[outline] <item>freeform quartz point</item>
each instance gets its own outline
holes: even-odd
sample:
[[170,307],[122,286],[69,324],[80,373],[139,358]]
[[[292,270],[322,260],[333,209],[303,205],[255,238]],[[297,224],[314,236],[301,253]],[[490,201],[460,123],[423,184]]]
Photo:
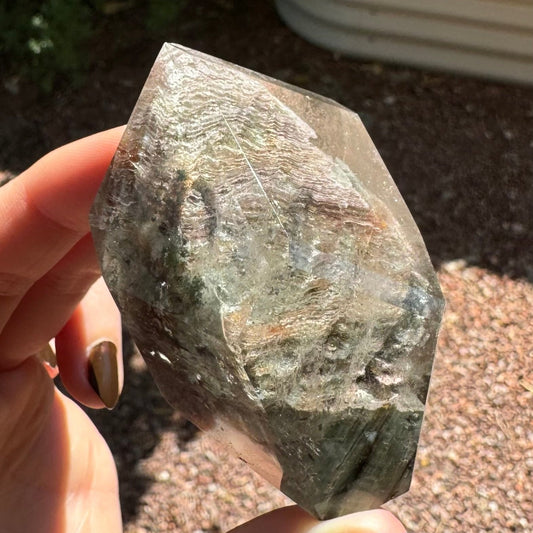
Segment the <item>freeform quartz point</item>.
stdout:
[[90,220],[104,276],[123,314],[123,318],[165,398],[202,429],[212,432],[262,475],[316,517],[325,518],[375,507],[409,489],[443,305],[440,288],[418,229],[357,115],[336,103],[179,45],[165,44],[155,62],[94,205]]

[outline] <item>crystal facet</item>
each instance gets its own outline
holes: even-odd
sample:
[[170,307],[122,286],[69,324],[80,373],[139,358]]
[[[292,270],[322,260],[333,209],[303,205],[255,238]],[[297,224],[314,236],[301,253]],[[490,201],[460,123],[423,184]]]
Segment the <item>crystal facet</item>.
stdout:
[[167,44],[158,55],[91,212],[92,229],[104,276],[122,312],[126,324],[165,397],[199,427],[213,433],[267,479],[316,516],[324,518],[375,507],[409,489],[443,304],[440,288],[417,227],[357,115],[331,101],[180,46]]

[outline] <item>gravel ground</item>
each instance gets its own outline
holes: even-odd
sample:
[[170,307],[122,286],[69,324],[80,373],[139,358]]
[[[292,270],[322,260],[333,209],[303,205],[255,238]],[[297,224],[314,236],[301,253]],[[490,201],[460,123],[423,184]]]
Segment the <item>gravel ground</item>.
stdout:
[[[329,96],[359,112],[415,217],[438,272],[447,302],[412,490],[388,506],[416,533],[460,533],[486,531],[533,532],[533,330],[533,90],[344,58],[309,45],[291,33],[278,18],[270,3],[211,0],[203,2],[188,2],[177,27],[165,37]],[[127,359],[126,388],[114,413],[91,413],[106,438],[117,460],[126,533],[177,531],[186,533],[222,531],[288,501],[235,459],[227,456],[164,403],[137,354]],[[23,83],[13,95],[13,79],[0,88],[0,171],[15,174],[48,150],[71,139],[126,121],[161,42],[143,35],[134,13],[124,12],[122,31],[100,35],[94,44],[99,57],[83,89],[64,88],[46,99]]]
[[[411,532],[444,533],[492,531],[533,532],[533,429],[531,418],[533,403],[533,368],[532,359],[533,331],[529,326],[533,321],[533,286],[525,280],[514,280],[458,260],[442,265],[439,275],[447,305],[411,492],[386,505],[401,518]],[[224,531],[258,514],[290,502],[234,457],[229,457],[206,436],[198,433],[165,405],[148,379],[141,357],[135,354],[129,361],[128,388],[112,419],[119,419],[119,428],[105,412],[95,417],[107,437],[120,451],[117,458],[122,477],[122,496],[128,510],[132,501],[137,501],[134,514],[127,516],[126,533],[161,531],[205,532]]]

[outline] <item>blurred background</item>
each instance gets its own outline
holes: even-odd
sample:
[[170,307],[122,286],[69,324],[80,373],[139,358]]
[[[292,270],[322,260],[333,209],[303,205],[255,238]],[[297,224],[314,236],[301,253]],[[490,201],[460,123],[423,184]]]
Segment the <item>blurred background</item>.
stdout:
[[[354,53],[353,47],[337,46],[332,51],[308,42],[293,32],[284,21],[306,35],[285,9],[291,2],[279,2],[282,19],[272,0],[0,0],[0,179],[17,174],[44,153],[73,139],[126,122],[161,45],[165,41],[177,42],[332,98],[360,114],[418,224],[436,268],[447,302],[412,491],[388,505],[413,532],[533,531],[533,88],[515,81],[527,82],[530,50],[515,54],[524,62],[516,77],[487,73],[492,77],[513,79],[515,82],[484,79],[482,69],[476,69],[477,78],[439,71],[422,46],[422,62],[364,49],[364,59],[344,55]],[[114,412],[90,413],[110,445],[118,465],[126,533],[224,531],[251,517],[284,504],[287,500],[165,405],[138,355],[133,352],[126,360],[126,388]],[[525,41],[532,37],[523,26],[512,33]],[[454,64],[437,64],[438,69],[453,69]],[[398,62],[418,65],[418,70]]]

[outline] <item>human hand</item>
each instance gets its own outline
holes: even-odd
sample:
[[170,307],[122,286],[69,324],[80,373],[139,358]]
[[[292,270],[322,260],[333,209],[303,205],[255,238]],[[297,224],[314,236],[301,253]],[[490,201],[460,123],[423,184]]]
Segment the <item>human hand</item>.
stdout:
[[[101,280],[96,283],[100,275],[88,224],[89,209],[124,129],[117,128],[75,142],[50,153],[0,190],[0,530],[10,533],[94,533],[117,533],[122,530],[116,471],[109,448],[90,420],[79,407],[56,389],[49,373],[36,356],[55,336],[58,369],[64,384],[78,401],[92,408],[113,407],[123,386],[119,314]],[[236,529],[234,533],[268,532],[305,533],[405,533],[404,527],[389,513],[382,510],[370,511],[319,523],[298,507],[287,507],[259,517]]]
[[[121,527],[116,470],[109,449],[89,419],[78,406],[56,390],[47,372],[33,355],[45,347],[51,338],[56,337],[57,359],[63,382],[76,398],[90,407],[104,407],[101,395],[109,405],[116,401],[121,388],[120,318],[105,287],[100,283],[79,303],[100,274],[88,224],[89,208],[123,131],[116,129],[77,142],[50,153],[14,180],[0,188],[0,532],[51,533],[82,531],[119,532]],[[98,369],[101,388],[98,392],[90,385],[87,346],[102,339],[113,342],[117,348],[114,362],[112,349],[109,354],[107,367]]]

